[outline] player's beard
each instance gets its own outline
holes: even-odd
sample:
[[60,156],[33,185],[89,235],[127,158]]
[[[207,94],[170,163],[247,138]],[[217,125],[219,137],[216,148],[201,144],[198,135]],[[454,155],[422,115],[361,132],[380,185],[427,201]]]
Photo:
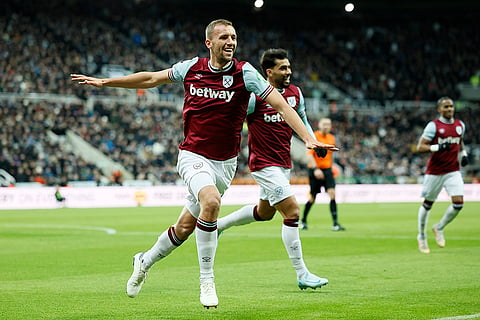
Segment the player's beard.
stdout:
[[287,89],[285,88],[288,88],[290,85],[290,78],[284,78],[282,79],[281,88]]
[[222,62],[227,63],[233,60],[233,58],[235,51],[235,47],[231,48],[225,48],[225,49],[229,49],[232,51],[225,51],[224,48],[223,47],[220,54],[221,60]]
[[235,52],[235,47],[233,47],[231,52],[224,51],[225,47],[220,47],[216,46],[211,52],[215,62],[217,64],[222,68],[226,66],[227,64],[233,60],[233,56]]
[[289,87],[290,85],[290,79],[288,78],[283,77],[279,78],[277,77],[274,81],[273,83],[275,88],[280,89],[285,89]]

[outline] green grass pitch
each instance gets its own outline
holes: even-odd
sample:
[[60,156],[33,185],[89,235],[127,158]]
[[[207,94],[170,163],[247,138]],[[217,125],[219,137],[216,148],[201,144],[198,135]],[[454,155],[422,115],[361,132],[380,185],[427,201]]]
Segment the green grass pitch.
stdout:
[[[279,214],[270,222],[260,222],[230,229],[220,237],[215,266],[216,281],[219,304],[217,309],[204,309],[199,302],[198,268],[195,240],[193,236],[169,256],[153,267],[139,296],[133,299],[126,297],[125,284],[131,273],[132,255],[151,247],[161,232],[176,221],[180,207],[152,208],[74,209],[0,211],[0,319],[83,319],[186,319],[285,319],[399,319],[480,318],[480,202],[466,202],[465,207],[456,220],[444,230],[448,246],[439,249],[429,231],[430,254],[420,254],[417,249],[416,235],[418,202],[397,204],[339,204],[340,222],[348,229],[344,232],[332,232],[328,204],[316,203],[310,212],[309,231],[301,231],[304,258],[310,271],[331,281],[322,289],[301,291],[297,286],[295,273],[281,241],[281,218]],[[439,202],[433,206],[428,227],[440,219],[449,203]],[[224,206],[220,215],[224,215],[239,207]]]

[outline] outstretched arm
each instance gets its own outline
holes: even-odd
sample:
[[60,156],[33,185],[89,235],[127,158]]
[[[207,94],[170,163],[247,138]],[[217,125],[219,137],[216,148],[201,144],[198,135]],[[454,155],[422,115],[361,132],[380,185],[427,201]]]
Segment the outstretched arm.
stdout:
[[79,74],[71,74],[71,80],[76,82],[81,85],[91,85],[97,87],[114,87],[138,89],[148,88],[152,88],[162,84],[170,83],[174,82],[169,79],[168,74],[170,69],[165,69],[165,70],[154,72],[140,72],[124,76],[112,78],[106,78],[102,79]]
[[323,148],[335,151],[339,150],[334,145],[330,145],[322,143],[316,140],[308,131],[305,125],[302,121],[299,116],[290,105],[287,104],[285,100],[277,90],[273,90],[266,98],[265,101],[273,107],[282,117],[289,125],[300,137],[305,143],[306,147],[310,149],[317,148]]

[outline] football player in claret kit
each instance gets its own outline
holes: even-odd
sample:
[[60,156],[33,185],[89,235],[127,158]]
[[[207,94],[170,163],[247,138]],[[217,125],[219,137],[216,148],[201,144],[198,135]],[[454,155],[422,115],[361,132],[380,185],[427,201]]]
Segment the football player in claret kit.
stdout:
[[[282,239],[288,255],[297,274],[297,283],[300,289],[310,288],[315,289],[328,284],[328,280],[317,276],[308,270],[303,259],[302,247],[299,235],[298,225],[299,221],[299,207],[290,185],[290,171],[292,166],[290,148],[293,131],[282,118],[279,113],[263,100],[253,94],[250,99],[247,120],[248,128],[249,166],[252,176],[260,186],[260,198],[258,204],[245,206],[218,220],[218,231],[222,232],[230,227],[248,224],[257,221],[271,220],[278,210],[283,217],[282,232]],[[270,84],[280,92],[291,108],[297,112],[312,135],[313,131],[308,123],[303,94],[297,86],[290,84],[291,68],[286,49],[268,49],[262,55],[260,64]]]
[[[426,229],[430,210],[443,187],[451,198],[452,204],[448,207],[440,221],[432,227],[436,242],[439,247],[445,247],[446,243],[443,231],[446,226],[455,219],[458,214],[463,207],[464,199],[464,184],[460,169],[460,164],[464,166],[468,165],[468,158],[467,153],[464,147],[463,139],[465,131],[465,124],[460,120],[454,118],[454,113],[455,109],[453,100],[448,97],[441,97],[437,103],[437,109],[439,113],[439,118],[428,123],[424,130],[422,135],[417,144],[417,151],[422,153],[431,152],[428,162],[423,182],[422,196],[424,199],[422,206],[418,209],[418,233],[417,238],[419,251],[423,253],[429,253],[430,251],[427,240]],[[461,160],[459,164],[459,153],[461,153]]]
[[101,79],[78,74],[71,74],[71,79],[82,85],[92,85],[96,87],[151,88],[159,85],[177,82],[183,83],[185,93],[183,110],[184,140],[179,146],[177,169],[179,174],[188,188],[187,202],[175,224],[164,231],[149,250],[135,254],[133,261],[133,272],[127,283],[127,296],[136,297],[144,284],[147,273],[154,264],[167,256],[178,247],[195,231],[200,275],[200,303],[207,308],[218,306],[213,269],[217,245],[217,220],[222,196],[230,185],[236,171],[237,157],[240,147],[241,131],[246,114],[248,101],[252,92],[264,99],[276,110],[304,141],[307,148],[334,148],[317,141],[312,137],[297,114],[283,98],[258,72],[250,63],[244,61],[240,62],[233,58],[237,45],[237,33],[231,22],[223,18],[211,22],[206,28],[205,33],[206,37],[205,44],[209,51],[210,58],[201,58],[197,57],[174,64],[171,68],[154,72],[139,72],[122,77]]

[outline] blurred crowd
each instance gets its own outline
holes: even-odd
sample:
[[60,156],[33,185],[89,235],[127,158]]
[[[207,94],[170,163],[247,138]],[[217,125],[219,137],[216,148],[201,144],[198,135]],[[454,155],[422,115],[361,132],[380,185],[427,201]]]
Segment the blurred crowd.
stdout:
[[[150,180],[154,184],[175,184],[178,179],[175,170],[177,147],[182,138],[181,114],[175,108],[148,103],[139,99],[136,104],[97,102],[90,108],[86,102],[89,96],[122,95],[124,91],[113,89],[96,89],[71,84],[69,75],[74,72],[101,76],[105,65],[118,65],[130,72],[162,69],[178,61],[196,56],[207,56],[204,40],[205,23],[220,16],[209,17],[209,9],[195,8],[197,14],[184,20],[186,7],[166,5],[160,6],[153,1],[118,1],[114,7],[105,7],[102,1],[70,1],[68,6],[53,0],[50,7],[43,1],[28,3],[12,0],[1,5],[3,12],[0,16],[0,92],[17,94],[40,93],[70,95],[80,98],[81,102],[69,103],[52,100],[4,99],[0,100],[0,167],[11,173],[18,182],[34,181],[46,184],[64,183],[76,180],[101,182],[103,174],[94,163],[86,162],[64,143],[66,130],[71,130],[120,164],[138,180]],[[301,87],[306,97],[318,95],[313,84],[319,81],[329,82],[354,100],[376,100],[380,109],[387,100],[432,101],[432,110],[418,109],[387,110],[368,115],[349,108],[330,113],[341,151],[336,154],[336,161],[348,178],[369,175],[390,177],[420,176],[427,158],[414,153],[413,149],[426,123],[437,116],[433,101],[446,94],[459,100],[458,83],[467,81],[480,67],[478,51],[480,32],[474,16],[444,17],[433,16],[424,19],[382,18],[313,20],[305,15],[303,22],[282,20],[279,14],[257,15],[239,10],[233,16],[222,16],[233,20],[239,36],[238,59],[246,59],[256,66],[261,51],[271,47],[284,47],[290,51],[294,75],[293,82]],[[480,144],[478,105],[460,110],[458,117],[467,123],[467,144]],[[158,87],[159,94],[182,95],[182,88],[179,84]],[[247,177],[246,152],[241,152],[238,177]],[[305,175],[303,164],[297,163],[293,175]],[[318,119],[309,118],[314,129]]]
[[[49,102],[11,103],[2,102],[0,110],[3,125],[0,131],[0,167],[11,173],[18,182],[38,182],[51,185],[68,181],[94,181],[100,184],[108,184],[112,177],[102,177],[102,173],[94,164],[83,161],[65,141],[65,130],[71,130],[133,174],[135,180],[149,180],[153,184],[176,184],[178,179],[175,169],[178,145],[182,138],[181,113],[169,108],[152,105],[130,105],[97,103],[91,111],[81,105],[55,104]],[[329,115],[333,121],[333,129],[340,151],[336,152],[335,161],[342,170],[342,176],[355,180],[350,182],[367,183],[360,177],[373,176],[386,178],[377,182],[399,183],[416,182],[401,179],[421,176],[427,160],[426,155],[414,153],[415,145],[426,123],[437,116],[432,103],[432,109],[426,112],[421,108],[382,112],[377,116],[346,109]],[[466,140],[467,146],[480,143],[478,133],[474,128],[480,128],[478,109],[464,108],[457,113],[459,118],[463,119],[469,129]],[[237,178],[248,178],[247,152],[240,152]],[[293,177],[302,177],[306,176],[306,167],[299,162],[294,164]],[[319,119],[310,118],[311,125],[315,129]],[[246,145],[246,131],[242,144]]]
[[96,104],[92,111],[79,104],[53,104],[49,102],[34,102],[20,103],[2,102],[0,110],[3,125],[0,131],[0,167],[13,175],[17,182],[37,182],[50,185],[72,181],[94,181],[101,185],[118,184],[114,176],[105,176],[97,167],[93,161],[86,162],[67,141],[66,132],[71,130],[114,161],[120,164],[138,180],[150,180],[154,184],[174,184],[177,180],[177,175],[175,170],[177,147],[182,137],[181,114],[168,108],[154,106],[107,104]]
[[[239,36],[238,58],[256,63],[262,51],[270,47],[283,47],[288,49],[292,57],[296,81],[308,92],[310,81],[321,80],[332,84],[355,98],[383,100],[387,99],[432,101],[447,93],[455,99],[460,95],[456,86],[460,82],[467,82],[480,68],[480,57],[477,53],[480,40],[480,28],[474,15],[427,15],[417,19],[398,17],[353,19],[323,18],[320,23],[307,16],[280,23],[284,17],[278,13],[259,16],[238,9],[235,14],[229,11],[227,16],[238,17],[234,22]],[[49,9],[43,1],[28,3],[10,0],[3,4],[5,13],[0,17],[1,87],[2,92],[44,92],[85,94],[84,89],[70,85],[68,75],[74,71],[90,74],[99,74],[104,64],[120,65],[133,72],[141,70],[157,70],[178,61],[198,55],[205,56],[204,35],[205,24],[212,19],[207,15],[209,8],[195,8],[195,15],[185,19],[187,8],[179,5],[155,5],[155,1],[117,1],[115,6],[104,8],[102,1],[71,1],[71,7],[65,4]],[[160,90],[176,90],[170,86],[162,86]]]

